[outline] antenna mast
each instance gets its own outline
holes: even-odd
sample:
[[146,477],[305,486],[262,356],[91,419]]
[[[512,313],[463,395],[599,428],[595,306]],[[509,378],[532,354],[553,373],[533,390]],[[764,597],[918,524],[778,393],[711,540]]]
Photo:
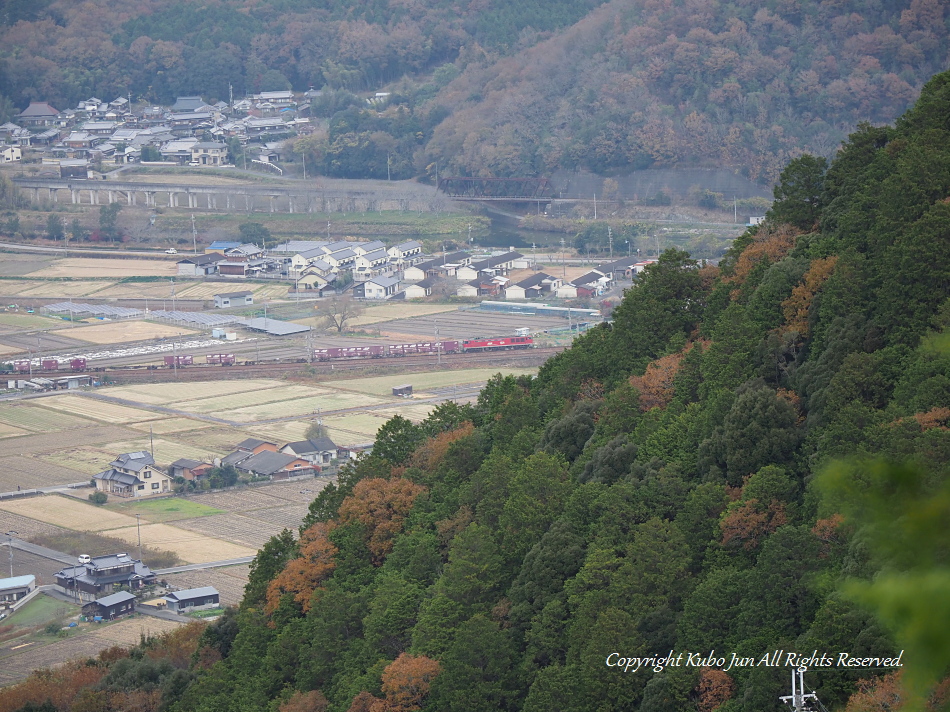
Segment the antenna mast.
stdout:
[[821,703],[814,692],[806,693],[803,679],[803,675],[807,668],[802,666],[792,670],[792,694],[788,696],[783,696],[779,699],[787,705],[790,705],[792,712],[827,712],[826,708]]

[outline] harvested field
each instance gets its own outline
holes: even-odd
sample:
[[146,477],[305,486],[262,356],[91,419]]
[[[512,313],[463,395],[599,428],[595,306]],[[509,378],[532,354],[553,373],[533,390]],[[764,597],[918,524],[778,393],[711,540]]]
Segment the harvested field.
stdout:
[[[170,463],[182,457],[202,461],[210,461],[208,456],[227,454],[222,449],[218,452],[209,451],[211,446],[194,447],[159,438],[154,438],[154,457],[158,463]],[[148,436],[106,445],[108,451],[114,453],[123,453],[141,451],[148,451],[153,447]],[[114,458],[110,457],[109,461]]]
[[52,333],[62,335],[96,344],[114,344],[170,337],[187,336],[197,333],[193,330],[186,329],[173,325],[138,320],[105,323],[92,326],[77,327],[53,332]]
[[48,433],[59,430],[69,430],[87,425],[95,425],[92,421],[76,416],[44,408],[39,405],[39,402],[52,399],[41,399],[29,402],[7,403],[0,404],[0,423],[32,431]]
[[0,509],[40,521],[79,531],[102,531],[122,527],[135,526],[135,518],[109,511],[75,499],[56,495],[46,495],[44,496],[8,501],[0,501]]
[[419,404],[409,404],[401,406],[394,406],[390,408],[381,408],[372,412],[382,418],[383,422],[396,415],[399,415],[412,421],[417,423],[427,418],[429,413],[436,407],[433,403],[421,403]]
[[[118,426],[94,425],[90,423],[88,427],[77,427],[59,432],[49,432],[4,440],[0,440],[0,457],[16,455],[23,453],[49,453],[68,448],[99,444],[117,440],[121,438],[134,437],[137,433]],[[89,421],[80,421],[81,424]]]
[[327,416],[323,421],[329,430],[331,439],[336,443],[343,446],[369,442],[373,440],[378,430],[391,416],[387,413],[372,412],[343,415]]
[[169,383],[120,386],[110,388],[107,394],[120,398],[137,401],[148,404],[164,405],[181,401],[192,401],[272,388],[285,385],[283,381],[267,379],[243,379],[234,381],[214,381],[187,383]]
[[89,475],[84,471],[40,460],[35,457],[14,456],[0,458],[0,492],[15,492],[18,488],[29,489],[88,481]]
[[508,314],[475,310],[468,310],[442,314],[434,317],[413,317],[396,319],[392,321],[378,323],[376,327],[383,334],[393,339],[400,339],[404,338],[430,340],[433,335],[433,327],[437,323],[441,338],[448,339],[484,338],[514,335],[516,329],[524,327],[536,332],[555,327],[567,327],[567,320],[559,317]]
[[0,356],[24,352],[23,348],[17,345],[15,345],[0,343]]
[[71,281],[69,282],[32,282],[33,286],[25,288],[17,295],[21,297],[55,298],[64,297],[83,297],[93,295],[110,286],[113,282],[95,281]]
[[[110,285],[100,291],[95,292],[95,298],[136,299],[148,298],[158,301],[164,299],[171,299],[173,285],[167,281],[146,283],[132,282],[106,283]],[[176,277],[174,288],[175,293],[178,297],[183,289],[187,287],[187,283],[179,282],[180,277]],[[156,308],[151,303],[149,307]]]
[[[56,535],[69,531],[61,527],[10,511],[0,509],[0,530],[5,531],[17,531],[17,537],[23,540],[28,540],[39,535]],[[20,552],[15,552],[16,559]]]
[[[53,465],[71,468],[84,474],[87,480],[93,475],[103,471],[114,458],[117,453],[108,449],[91,446],[80,446],[53,452],[37,455],[38,458]],[[77,482],[82,480],[77,478],[71,482]]]
[[378,395],[390,395],[393,387],[409,383],[413,384],[416,394],[424,393],[426,389],[446,387],[456,385],[483,383],[499,372],[505,375],[536,375],[537,368],[523,369],[502,367],[494,369],[471,369],[436,371],[398,375],[322,382],[321,386]]
[[300,525],[309,512],[309,505],[298,504],[288,506],[253,510],[242,516],[251,519],[260,520],[279,527],[280,529],[287,528],[295,531]]
[[159,418],[160,416],[151,412],[80,395],[59,395],[43,399],[42,406],[78,416],[110,423],[124,423],[137,422]]
[[190,494],[187,498],[208,506],[225,510],[231,512],[243,512],[263,508],[285,506],[286,502],[281,498],[269,495],[264,492],[262,487],[248,488],[204,494]]
[[10,655],[3,657],[0,666],[0,685],[7,685],[21,680],[37,669],[55,667],[73,659],[95,657],[101,650],[116,645],[130,647],[138,643],[142,636],[156,636],[175,629],[183,624],[178,622],[146,616],[138,616],[83,629],[81,633],[73,633],[68,638],[47,644],[36,644]]
[[[31,431],[15,427],[5,423],[0,423],[0,438],[16,437],[17,436],[29,434]],[[0,348],[0,353],[3,353],[1,346]]]
[[316,497],[329,481],[326,477],[309,479],[263,485],[269,495],[291,502],[308,504]]
[[57,260],[50,265],[29,274],[33,277],[54,278],[60,277],[97,278],[121,278],[135,276],[177,276],[177,263],[173,260],[165,260],[90,258],[66,258]]
[[[393,303],[367,307],[364,313],[356,319],[349,322],[350,326],[356,327],[398,319],[424,316],[446,312],[458,311],[458,305],[432,304]],[[310,317],[293,321],[297,323],[317,327],[321,326],[321,320],[317,317]]]
[[312,421],[287,421],[283,422],[268,424],[254,427],[255,437],[270,439],[274,441],[292,442],[304,439],[307,429],[312,425]]
[[257,405],[261,405],[307,397],[316,397],[328,395],[332,392],[325,389],[296,385],[283,385],[281,386],[247,392],[235,392],[231,394],[181,402],[175,404],[176,409],[198,413],[220,413]]
[[[227,514],[221,515],[176,521],[175,526],[183,529],[247,546],[256,550],[260,548],[273,536],[280,533],[284,527],[258,518],[253,519],[239,514]],[[216,556],[216,560],[228,559],[232,556]],[[269,509],[259,511],[274,511]]]
[[171,585],[180,589],[196,588],[209,585],[213,586],[219,591],[221,605],[236,605],[240,603],[244,594],[244,588],[247,584],[249,576],[249,565],[244,565],[233,566],[162,575],[164,579]]
[[[31,575],[35,576],[37,585],[48,585],[55,584],[55,574],[64,567],[64,563],[29,552],[14,548],[13,567],[13,576]],[[8,561],[5,562],[3,577],[7,576],[9,572]],[[8,553],[4,551],[4,559],[8,558]],[[26,538],[21,535],[20,538]]]
[[237,443],[249,437],[256,437],[255,433],[219,426],[218,427],[204,428],[193,432],[185,431],[175,434],[175,441],[188,444],[195,448],[206,450],[210,449],[217,452],[230,452],[234,450]]
[[251,423],[262,420],[315,414],[320,411],[362,407],[390,402],[389,400],[355,393],[329,392],[325,395],[293,399],[216,413],[218,417],[242,423]]
[[195,431],[211,427],[210,423],[183,417],[173,417],[163,420],[152,421],[136,424],[129,425],[133,428],[145,432],[152,432],[159,435]]
[[[149,524],[141,526],[141,535],[143,542],[147,541],[153,548],[175,552],[186,563],[201,563],[256,555],[257,548],[235,544],[224,540],[167,524]],[[133,526],[109,530],[107,535],[121,539],[134,546],[138,540],[138,529]],[[227,527],[223,526],[219,530],[223,530]]]

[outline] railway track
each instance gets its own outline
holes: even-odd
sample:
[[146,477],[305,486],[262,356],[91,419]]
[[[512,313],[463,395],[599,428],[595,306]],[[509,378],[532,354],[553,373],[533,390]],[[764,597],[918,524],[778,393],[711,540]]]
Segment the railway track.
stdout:
[[222,380],[278,377],[297,374],[331,374],[364,371],[382,372],[432,370],[439,368],[447,369],[482,368],[497,365],[538,365],[561,350],[561,348],[538,348],[528,350],[479,353],[442,354],[440,367],[437,357],[431,354],[380,359],[358,359],[308,363],[301,361],[263,361],[259,363],[244,363],[231,366],[201,365],[184,366],[176,369],[167,367],[149,368],[144,366],[134,367],[109,367],[95,373],[105,381],[118,384],[152,382]]

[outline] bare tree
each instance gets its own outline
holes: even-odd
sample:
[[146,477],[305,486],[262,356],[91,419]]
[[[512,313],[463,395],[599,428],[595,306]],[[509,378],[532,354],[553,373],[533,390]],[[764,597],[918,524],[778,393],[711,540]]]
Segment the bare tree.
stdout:
[[340,296],[329,299],[317,306],[318,315],[322,320],[322,326],[326,329],[334,328],[341,334],[350,322],[360,316],[364,310],[362,305],[349,296]]

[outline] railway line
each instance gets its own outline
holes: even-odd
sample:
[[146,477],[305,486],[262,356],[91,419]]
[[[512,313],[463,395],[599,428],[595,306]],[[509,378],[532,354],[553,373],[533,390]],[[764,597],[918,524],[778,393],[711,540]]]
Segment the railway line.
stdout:
[[561,347],[513,351],[432,355],[428,354],[386,359],[358,359],[308,363],[304,359],[248,361],[231,366],[205,365],[184,366],[179,368],[136,366],[122,367],[110,366],[94,372],[109,383],[124,384],[155,382],[221,380],[277,377],[298,374],[332,374],[365,370],[374,372],[391,371],[476,368],[497,365],[536,365],[561,351]]

